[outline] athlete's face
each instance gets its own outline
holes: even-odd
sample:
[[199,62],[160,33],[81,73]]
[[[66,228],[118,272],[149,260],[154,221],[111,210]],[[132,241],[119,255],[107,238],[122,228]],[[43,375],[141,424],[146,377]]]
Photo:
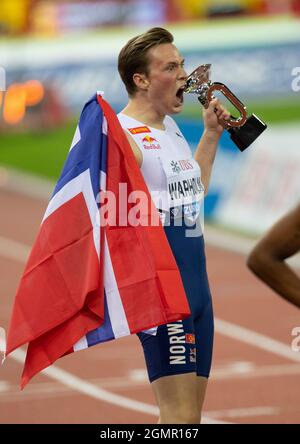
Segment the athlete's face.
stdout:
[[147,93],[149,100],[157,111],[165,115],[178,113],[182,111],[183,101],[183,87],[187,79],[187,75],[184,69],[184,60],[180,55],[175,45],[167,43],[156,46],[150,49],[148,54],[149,60],[149,73],[147,77],[149,84]]

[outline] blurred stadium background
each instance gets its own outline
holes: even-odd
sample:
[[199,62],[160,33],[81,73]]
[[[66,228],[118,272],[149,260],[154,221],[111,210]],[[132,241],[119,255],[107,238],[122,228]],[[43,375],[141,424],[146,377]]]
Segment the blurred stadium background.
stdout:
[[[211,186],[205,204],[206,222],[223,230],[255,238],[267,229],[276,219],[299,201],[300,189],[300,0],[50,0],[0,0],[0,190],[18,187],[19,191],[27,189],[28,178],[39,177],[38,187],[49,190],[58,177],[69,149],[80,111],[84,104],[96,90],[105,91],[105,97],[118,112],[124,105],[127,98],[117,72],[117,55],[129,38],[153,26],[166,26],[174,35],[176,44],[185,58],[188,73],[202,63],[212,63],[212,79],[226,84],[247,106],[249,112],[253,112],[268,124],[268,128],[252,147],[241,154],[225,133],[222,137],[214,168]],[[201,109],[195,97],[189,96],[186,100],[183,113],[176,118],[190,144],[194,149],[202,130]]]

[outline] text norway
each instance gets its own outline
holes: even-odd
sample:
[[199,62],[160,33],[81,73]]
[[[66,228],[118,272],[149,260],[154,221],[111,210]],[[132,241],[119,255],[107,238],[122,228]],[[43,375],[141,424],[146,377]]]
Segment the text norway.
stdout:
[[[183,327],[182,322],[177,324],[167,324],[168,333],[170,345],[170,364],[186,364],[186,358],[185,353],[186,349],[185,345],[186,341],[185,340],[185,336]],[[183,336],[179,336],[180,333]],[[185,344],[183,345],[177,345],[179,344]]]

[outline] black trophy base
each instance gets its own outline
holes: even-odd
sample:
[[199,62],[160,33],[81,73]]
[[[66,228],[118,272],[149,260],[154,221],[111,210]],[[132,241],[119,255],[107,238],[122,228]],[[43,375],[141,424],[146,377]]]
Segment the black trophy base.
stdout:
[[230,133],[230,137],[240,150],[243,151],[251,145],[268,126],[263,122],[253,113],[247,120],[243,126],[235,128],[231,128],[227,131]]

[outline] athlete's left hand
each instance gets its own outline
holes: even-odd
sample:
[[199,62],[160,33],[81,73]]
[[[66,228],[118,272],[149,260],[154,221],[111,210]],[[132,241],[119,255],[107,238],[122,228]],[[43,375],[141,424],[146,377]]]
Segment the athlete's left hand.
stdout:
[[208,108],[203,108],[203,117],[205,129],[207,131],[210,133],[214,133],[216,136],[220,137],[224,129],[224,127],[219,123],[218,119],[223,119],[227,120],[230,118],[230,114],[228,110],[220,103],[219,99],[215,98],[209,104]]

